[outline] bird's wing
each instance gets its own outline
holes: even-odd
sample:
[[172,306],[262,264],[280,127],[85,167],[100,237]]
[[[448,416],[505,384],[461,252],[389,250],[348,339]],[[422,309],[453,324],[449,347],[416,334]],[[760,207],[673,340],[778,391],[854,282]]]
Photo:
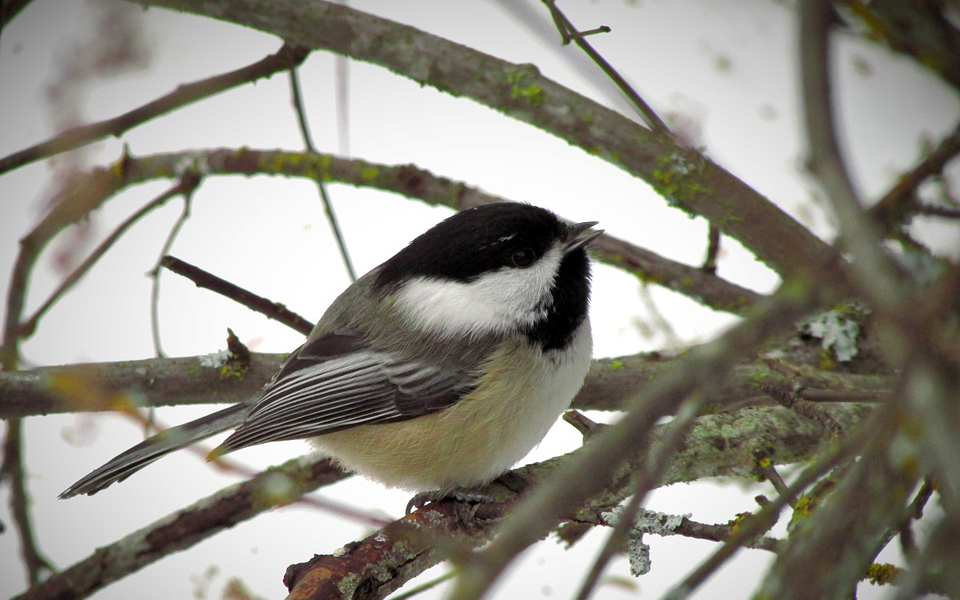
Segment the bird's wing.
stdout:
[[468,370],[433,365],[372,348],[357,334],[340,332],[326,335],[306,343],[289,358],[246,419],[226,441],[211,454],[218,455],[248,446],[273,441],[303,439],[360,425],[396,422],[435,412],[452,405],[474,388],[475,376]]

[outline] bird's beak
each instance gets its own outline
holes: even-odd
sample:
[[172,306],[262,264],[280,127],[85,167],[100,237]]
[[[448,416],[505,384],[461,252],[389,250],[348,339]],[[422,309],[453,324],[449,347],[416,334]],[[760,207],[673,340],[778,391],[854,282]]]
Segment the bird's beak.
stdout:
[[565,254],[586,246],[602,234],[605,230],[586,231],[598,224],[597,221],[580,223],[569,226],[567,238],[564,250]]

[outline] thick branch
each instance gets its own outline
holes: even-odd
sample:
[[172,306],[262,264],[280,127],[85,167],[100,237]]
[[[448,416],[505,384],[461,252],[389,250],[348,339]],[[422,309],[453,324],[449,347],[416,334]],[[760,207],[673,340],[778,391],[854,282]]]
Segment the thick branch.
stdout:
[[[303,495],[321,486],[331,484],[345,477],[345,473],[326,459],[304,457],[264,471],[249,481],[228,487],[183,509],[126,536],[110,545],[99,548],[90,556],[17,596],[16,600],[39,600],[86,597],[116,580],[140,569],[167,555],[190,547],[206,538],[266,511],[295,501]],[[276,490],[284,490],[279,496]]]
[[[357,590],[362,590],[371,598],[382,598],[410,579],[442,560],[445,555],[438,549],[463,550],[462,544],[477,546],[485,542],[507,508],[505,504],[517,499],[522,491],[550,477],[582,450],[572,454],[516,469],[489,488],[497,503],[480,505],[470,530],[464,530],[454,503],[442,502],[403,518],[333,555],[320,555],[309,562],[289,568],[286,581],[292,590],[288,600],[327,599],[337,590],[349,598]],[[824,444],[832,443],[830,433],[784,408],[771,407],[701,417],[696,420],[683,446],[656,485],[661,486],[708,477],[725,476],[751,477],[756,452],[760,445],[772,452],[771,461],[777,464],[793,463],[812,458]],[[833,415],[850,428],[867,414],[868,409],[861,405],[837,406]],[[666,426],[654,427],[647,441],[637,447],[634,454],[640,457],[656,451]],[[606,508],[634,490],[627,479],[591,508]],[[583,515],[572,508],[562,518],[576,521]],[[627,468],[638,469],[641,458]]]
[[921,66],[934,72],[956,89],[960,91],[960,53],[956,52],[960,44],[960,32],[949,14],[952,9],[950,3],[936,0],[914,0],[908,3],[897,0],[873,0],[869,2],[858,0],[847,3],[853,14],[859,17],[872,38],[886,45],[893,50],[910,56]]
[[254,396],[279,368],[285,356],[273,354],[251,354],[251,361],[243,374],[217,366],[209,357],[166,358],[42,368],[26,371],[0,373],[0,418],[84,411],[103,411],[142,407],[213,403],[231,404],[247,400]]
[[[211,366],[209,357],[159,358],[111,363],[99,363],[40,368],[22,372],[0,372],[0,418],[20,417],[73,412],[106,411],[132,407],[149,407],[217,403],[228,404],[246,401],[256,394],[280,367],[285,355],[251,353],[251,362],[242,375],[231,369]],[[821,402],[884,402],[892,384],[891,378],[883,375],[862,375],[809,369],[789,379],[777,373],[761,361],[735,366],[727,383],[710,391],[707,398],[711,412],[754,404],[776,404],[764,395],[763,385],[803,385],[805,399]],[[581,409],[621,410],[629,399],[642,392],[658,377],[668,372],[683,358],[650,353],[593,361],[583,388],[575,399],[573,407]]]
[[381,66],[424,85],[469,98],[556,135],[648,182],[678,209],[706,217],[724,233],[739,240],[782,276],[833,267],[837,256],[826,244],[750,187],[696,151],[682,147],[667,135],[656,133],[540,75],[534,66],[509,63],[425,32],[343,6],[319,0],[272,2],[268,13],[258,0],[239,0],[227,3],[202,0],[147,0],[143,3],[195,13],[273,33],[294,44],[330,51]]
[[[43,246],[66,225],[77,221],[125,187],[153,179],[178,177],[187,164],[201,175],[279,175],[332,181],[393,192],[433,204],[448,206],[458,210],[502,200],[463,183],[440,177],[411,165],[389,166],[356,159],[343,159],[332,155],[241,148],[237,150],[222,149],[151,155],[138,158],[127,156],[115,165],[92,170],[61,203],[22,243],[22,261],[33,260]],[[614,237],[605,235],[591,245],[600,260],[689,297],[716,310],[740,314],[759,300],[762,295],[694,267],[670,260]]]

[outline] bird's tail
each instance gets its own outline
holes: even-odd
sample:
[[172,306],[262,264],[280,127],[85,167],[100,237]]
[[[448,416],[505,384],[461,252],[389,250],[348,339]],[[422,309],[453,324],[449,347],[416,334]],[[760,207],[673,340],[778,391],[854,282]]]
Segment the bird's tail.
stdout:
[[238,426],[246,417],[252,407],[250,403],[240,403],[179,426],[171,428],[147,439],[122,453],[73,484],[58,496],[62,499],[81,494],[93,494],[116,482],[122,481],[135,472],[167,454],[221,432]]

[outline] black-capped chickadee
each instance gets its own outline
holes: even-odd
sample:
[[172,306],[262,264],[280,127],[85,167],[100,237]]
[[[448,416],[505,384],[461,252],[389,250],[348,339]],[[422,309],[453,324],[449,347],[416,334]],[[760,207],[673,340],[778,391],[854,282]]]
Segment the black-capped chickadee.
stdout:
[[505,202],[476,207],[453,215],[413,240],[397,254],[359,279],[333,302],[302,345],[286,361],[258,398],[230,407],[148,438],[83,478],[61,494],[61,498],[94,493],[125,478],[165,454],[231,428],[237,428],[211,455],[218,456],[246,446],[281,440],[309,439],[319,450],[336,458],[345,467],[390,486],[419,491],[470,488],[485,484],[505,472],[537,445],[579,391],[591,360],[592,343],[589,319],[590,264],[584,247],[603,232],[589,230],[596,222],[567,225],[551,212],[531,205]]

